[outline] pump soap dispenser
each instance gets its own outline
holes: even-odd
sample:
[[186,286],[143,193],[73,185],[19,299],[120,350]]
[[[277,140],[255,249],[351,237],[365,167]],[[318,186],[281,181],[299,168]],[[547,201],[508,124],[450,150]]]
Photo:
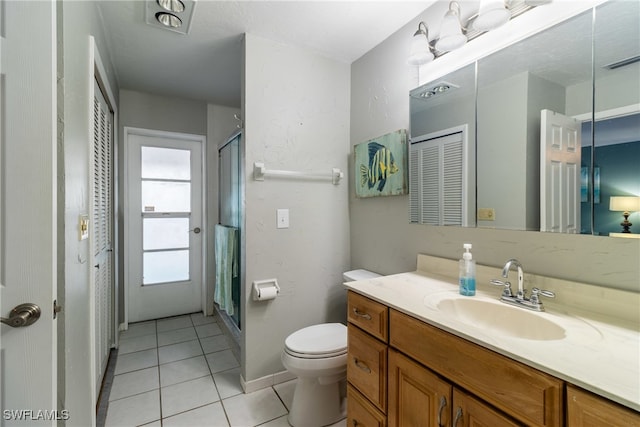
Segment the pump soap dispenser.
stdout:
[[462,258],[459,262],[459,291],[461,295],[470,296],[475,295],[476,291],[475,266],[475,260],[472,259],[472,255],[470,251],[473,246],[469,243],[465,243],[463,246],[465,250]]

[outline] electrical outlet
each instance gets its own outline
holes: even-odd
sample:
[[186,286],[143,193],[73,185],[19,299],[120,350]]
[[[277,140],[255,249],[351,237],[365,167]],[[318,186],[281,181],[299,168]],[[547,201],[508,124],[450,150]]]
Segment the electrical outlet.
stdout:
[[487,221],[495,221],[495,209],[491,208],[479,208],[478,211],[478,220]]

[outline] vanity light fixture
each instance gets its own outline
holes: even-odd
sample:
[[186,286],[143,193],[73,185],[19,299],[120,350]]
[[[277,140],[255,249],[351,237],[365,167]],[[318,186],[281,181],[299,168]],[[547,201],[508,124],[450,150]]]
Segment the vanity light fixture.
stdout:
[[473,22],[473,29],[480,31],[489,31],[497,28],[508,22],[511,17],[510,11],[506,8],[504,0],[481,0],[478,15]]
[[630,196],[612,196],[610,199],[610,205],[609,210],[614,211],[622,211],[623,213],[624,221],[620,225],[624,227],[621,233],[631,233],[630,228],[632,223],[627,220],[631,212],[635,212],[640,211],[640,197]]
[[428,29],[425,23],[421,21],[418,26],[418,30],[414,33],[408,62],[411,65],[423,65],[433,60],[434,56],[428,38]]
[[460,22],[461,10],[458,1],[450,1],[448,10],[444,16],[439,37],[429,41],[428,28],[424,21],[419,22],[418,28],[413,37],[408,64],[413,65],[423,65],[448,52],[462,47],[469,41],[488,31],[497,28],[511,19],[524,13],[538,6],[550,3],[553,0],[480,0],[479,12],[471,17],[464,23]]
[[435,47],[438,51],[445,52],[451,51],[461,47],[467,42],[467,37],[462,32],[460,20],[460,7],[458,3],[454,1],[449,3],[449,8],[444,17],[441,26],[440,36],[435,45]]

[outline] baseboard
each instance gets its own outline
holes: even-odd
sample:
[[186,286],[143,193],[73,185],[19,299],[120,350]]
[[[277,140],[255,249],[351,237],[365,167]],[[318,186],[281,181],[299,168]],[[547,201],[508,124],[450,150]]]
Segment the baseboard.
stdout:
[[289,372],[285,370],[274,374],[269,375],[253,380],[249,381],[245,381],[244,377],[241,375],[240,379],[241,385],[245,393],[250,393],[279,384],[285,382],[292,380],[296,378],[296,376]]

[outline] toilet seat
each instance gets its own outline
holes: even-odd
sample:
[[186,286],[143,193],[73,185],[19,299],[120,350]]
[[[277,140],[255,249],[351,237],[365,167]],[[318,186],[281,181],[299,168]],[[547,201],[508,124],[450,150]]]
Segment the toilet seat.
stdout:
[[310,326],[299,330],[288,336],[285,341],[285,352],[294,357],[306,359],[315,359],[335,357],[347,353],[347,327],[339,323],[328,323]]

